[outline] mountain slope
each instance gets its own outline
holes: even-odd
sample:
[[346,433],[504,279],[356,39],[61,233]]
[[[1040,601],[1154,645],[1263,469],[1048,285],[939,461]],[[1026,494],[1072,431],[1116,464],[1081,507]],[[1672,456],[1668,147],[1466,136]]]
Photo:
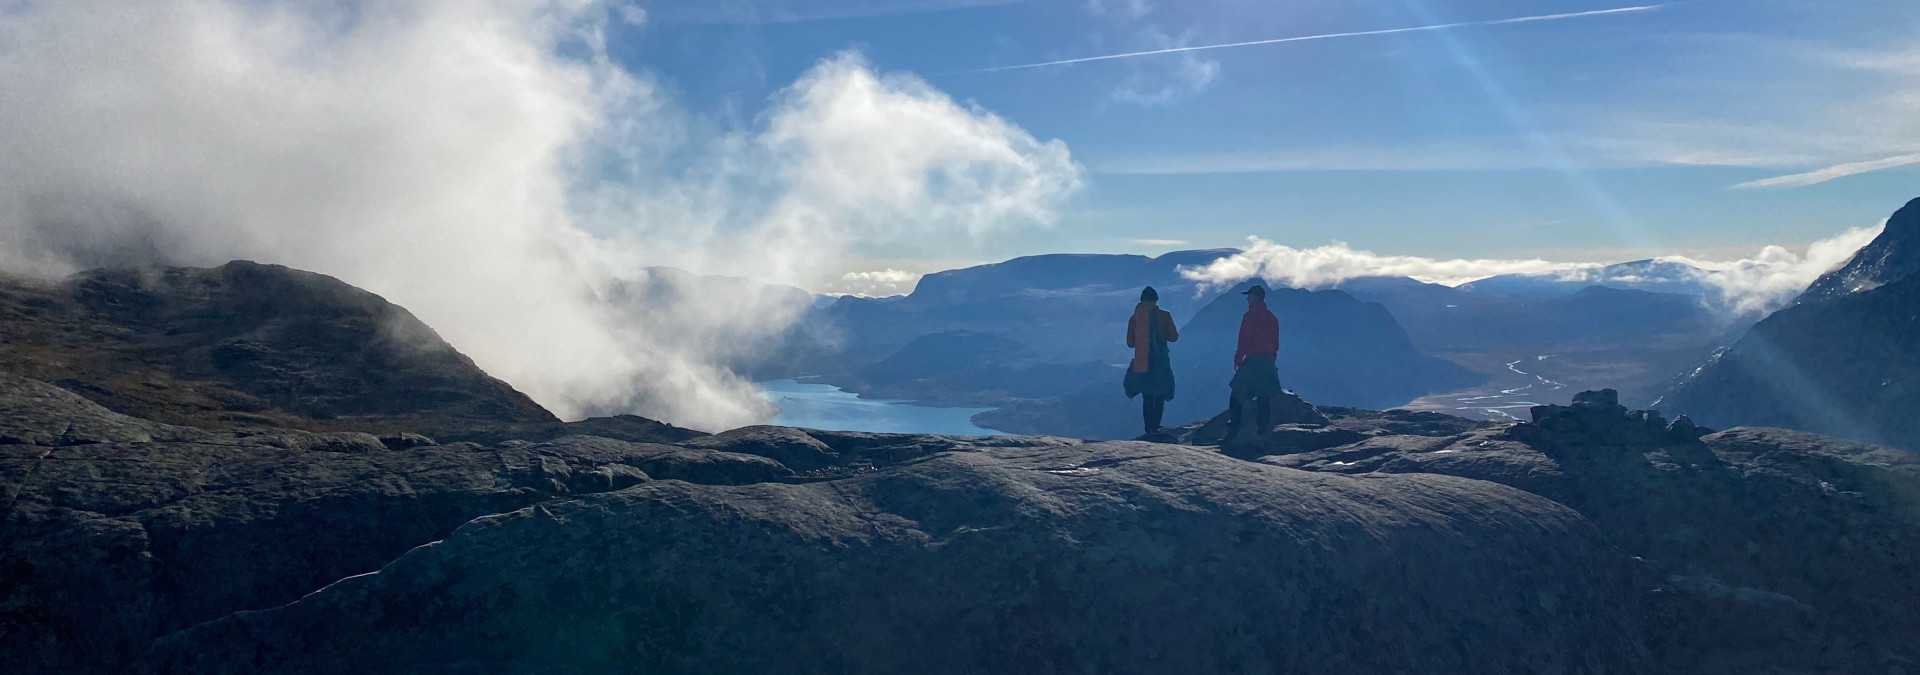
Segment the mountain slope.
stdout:
[[488,375],[405,309],[332,277],[278,266],[235,261],[214,269],[169,267],[90,270],[53,283],[0,277],[0,371],[54,383],[115,411],[168,423],[208,428],[277,427],[322,431],[424,432],[442,440],[545,440],[583,431],[632,440],[684,440],[701,434],[629,415],[565,424],[512,386]]
[[1789,428],[1885,444],[1920,452],[1920,276],[1913,276],[1868,290],[1786,308],[1758,324],[1734,345],[1697,370],[1658,404],[1661,409],[1686,415],[1709,427],[1758,426]]
[[1883,233],[1844,266],[1821,277],[1794,304],[1761,321],[1732,346],[1687,375],[1657,404],[1661,410],[1687,415],[1708,426],[1776,426],[1880,442],[1920,452],[1920,199],[1916,199],[1894,214]]
[[0,285],[0,369],[59,384],[114,410],[167,422],[205,426],[271,425],[304,428],[438,428],[462,424],[557,424],[559,420],[512,387],[487,375],[406,310],[330,277],[278,266],[236,261],[214,269],[172,268],[92,270],[51,285],[13,279]]

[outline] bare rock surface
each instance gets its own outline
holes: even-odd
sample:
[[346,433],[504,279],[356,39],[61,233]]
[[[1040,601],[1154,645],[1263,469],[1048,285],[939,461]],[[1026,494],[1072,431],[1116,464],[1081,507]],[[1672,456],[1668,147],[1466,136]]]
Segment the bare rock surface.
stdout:
[[491,448],[469,443],[437,444],[418,434],[397,450],[371,434],[260,429],[213,430],[179,427],[125,417],[52,385],[0,373],[0,576],[0,649],[20,672],[106,672],[125,664],[155,637],[239,610],[277,606],[346,576],[373,571],[414,547],[439,539],[469,520],[562,496],[623,488],[659,477],[730,484],[787,479],[793,471],[765,457],[587,437],[569,437],[546,443],[511,441]]
[[948,451],[838,481],[722,487],[663,481],[478,519],[435,545],[413,550],[375,574],[346,579],[284,608],[239,614],[166,637],[143,660],[142,672],[788,672],[1111,672],[1643,672],[1649,667],[1632,606],[1638,597],[1628,565],[1581,516],[1550,501],[1492,483],[1439,476],[1336,476],[1249,464],[1199,448],[1126,442]]

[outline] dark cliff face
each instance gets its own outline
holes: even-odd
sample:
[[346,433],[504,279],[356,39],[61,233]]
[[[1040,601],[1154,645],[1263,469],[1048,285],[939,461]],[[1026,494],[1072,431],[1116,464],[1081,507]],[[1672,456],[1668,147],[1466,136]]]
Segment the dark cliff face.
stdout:
[[1920,350],[1920,200],[1915,200],[1891,217],[1884,232],[1843,267],[1821,277],[1795,304],[1761,321],[1733,345],[1687,375],[1658,403],[1660,409],[1693,417],[1710,426],[1776,426],[1888,444],[1920,452]]
[[114,410],[171,423],[210,427],[262,425],[320,429],[429,430],[473,424],[554,424],[552,415],[507,384],[487,375],[408,311],[330,277],[276,266],[237,261],[218,268],[150,268],[88,271],[51,285],[16,280],[0,283],[0,369],[58,384]]

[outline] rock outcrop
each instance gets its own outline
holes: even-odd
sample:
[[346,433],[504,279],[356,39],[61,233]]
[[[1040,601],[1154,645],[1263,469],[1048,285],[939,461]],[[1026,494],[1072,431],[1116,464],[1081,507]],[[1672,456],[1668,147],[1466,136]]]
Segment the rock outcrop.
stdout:
[[1656,583],[1649,645],[1673,672],[1886,672],[1920,660],[1920,522],[1920,460],[1901,451],[1786,430],[1745,428],[1710,434],[1683,418],[1668,423],[1656,412],[1626,410],[1611,391],[1580,394],[1571,406],[1540,406],[1531,423],[1480,427],[1451,437],[1378,435],[1350,445],[1264,457],[1260,462],[1313,471],[1363,475],[1415,473],[1449,475],[1500,483],[1543,496],[1581,512],[1621,548],[1639,559]]

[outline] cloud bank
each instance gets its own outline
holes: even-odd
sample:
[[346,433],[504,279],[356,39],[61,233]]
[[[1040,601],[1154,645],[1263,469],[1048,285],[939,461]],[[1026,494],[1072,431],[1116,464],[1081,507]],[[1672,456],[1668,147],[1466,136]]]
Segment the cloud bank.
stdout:
[[1230,285],[1249,278],[1260,277],[1271,283],[1303,288],[1327,288],[1353,278],[1384,276],[1409,277],[1430,283],[1452,286],[1491,276],[1507,274],[1533,274],[1594,267],[1589,263],[1561,263],[1542,260],[1466,259],[1445,260],[1415,256],[1385,255],[1354,249],[1342,242],[1301,250],[1251,236],[1243,252],[1200,267],[1183,269],[1183,276],[1211,286]]
[[849,294],[866,297],[882,297],[910,293],[922,275],[896,269],[889,268],[882,270],[847,273],[843,275],[841,287]]
[[780,94],[750,127],[703,137],[645,73],[630,72],[606,58],[606,32],[643,16],[593,1],[418,0],[334,5],[230,0],[16,2],[0,14],[0,252],[0,269],[51,276],[94,265],[157,263],[209,265],[240,257],[328,273],[408,307],[486,369],[565,417],[629,411],[709,430],[753,422],[770,412],[751,385],[717,364],[734,346],[684,336],[736,336],[743,345],[786,328],[799,310],[776,302],[781,293],[711,296],[682,283],[667,305],[638,312],[618,306],[640,284],[663,284],[644,268],[661,264],[797,284],[825,272],[855,239],[976,235],[1052,222],[1057,205],[1080,185],[1081,171],[1059,141],[1044,142],[984,110],[957,103],[914,77],[878,73],[856,55],[823,60]]
[[[1203,266],[1182,268],[1182,275],[1210,288],[1231,285],[1256,276],[1276,285],[1315,289],[1334,287],[1347,280],[1369,277],[1409,277],[1423,282],[1452,286],[1500,275],[1529,275],[1570,281],[1591,280],[1606,263],[1592,262],[1560,262],[1537,259],[1438,259],[1415,256],[1390,256],[1354,249],[1342,242],[1302,250],[1252,236],[1243,252]],[[1727,262],[1675,256],[1656,258],[1658,262],[1682,263],[1698,269],[1689,272],[1716,309],[1732,315],[1750,315],[1770,311],[1791,300],[1824,273],[1842,265],[1880,233],[1885,225],[1856,228],[1806,246],[1806,254],[1798,254],[1782,246],[1767,246],[1752,257]],[[1614,282],[1632,282],[1617,277]]]

